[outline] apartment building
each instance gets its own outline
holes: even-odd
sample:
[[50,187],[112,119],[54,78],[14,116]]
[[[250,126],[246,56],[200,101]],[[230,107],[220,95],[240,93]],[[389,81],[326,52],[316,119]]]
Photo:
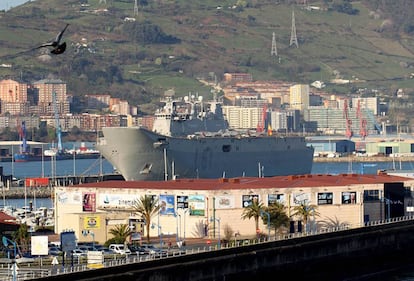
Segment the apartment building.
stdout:
[[290,108],[293,109],[297,109],[301,111],[301,112],[309,107],[309,85],[299,84],[290,87]]

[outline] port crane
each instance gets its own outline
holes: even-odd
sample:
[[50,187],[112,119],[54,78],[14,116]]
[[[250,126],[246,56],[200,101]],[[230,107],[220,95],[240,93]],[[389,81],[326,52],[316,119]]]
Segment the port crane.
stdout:
[[357,109],[357,110],[356,114],[359,121],[360,131],[360,135],[361,139],[365,139],[367,135],[367,120],[364,118],[363,118],[361,110],[360,100],[358,100]]
[[267,113],[267,108],[266,104],[264,104],[262,110],[261,118],[258,123],[257,125],[256,132],[259,133],[265,132],[264,131],[266,125],[267,117],[266,119]]
[[52,101],[55,125],[56,130],[57,142],[57,148],[53,145],[51,149],[43,151],[45,156],[50,156],[54,157],[63,153],[63,148],[61,138],[61,128],[59,120],[59,115],[58,111],[57,102],[56,92],[52,91]]
[[352,122],[349,118],[348,107],[348,100],[344,100],[344,110],[343,114],[345,119],[346,130],[345,134],[350,140],[353,135],[352,128]]
[[57,100],[56,93],[54,90],[52,94],[53,101],[53,105],[55,124],[56,128],[57,142],[57,154],[61,154],[63,151],[63,149],[61,137],[61,128],[59,120],[59,114],[57,104]]

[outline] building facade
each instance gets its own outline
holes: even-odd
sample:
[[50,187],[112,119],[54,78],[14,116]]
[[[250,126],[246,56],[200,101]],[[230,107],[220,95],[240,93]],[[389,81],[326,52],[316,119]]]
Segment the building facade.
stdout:
[[186,238],[214,237],[219,232],[223,238],[226,230],[244,237],[254,237],[258,232],[265,233],[269,231],[263,219],[259,219],[259,229],[256,229],[254,219],[242,219],[243,211],[255,200],[267,207],[273,202],[278,202],[284,205],[291,222],[286,228],[286,232],[301,231],[301,223],[303,219],[295,214],[295,208],[303,204],[316,207],[317,215],[312,216],[302,228],[307,231],[342,226],[351,228],[363,226],[367,222],[403,216],[407,214],[412,196],[407,197],[414,185],[414,180],[405,178],[381,174],[375,175],[364,175],[349,174],[345,175],[317,175],[287,176],[268,178],[251,178],[179,180],[159,182],[134,182],[110,181],[55,188],[55,232],[59,233],[68,229],[74,230],[79,241],[88,241],[92,238],[81,236],[84,231],[93,231],[95,240],[102,243],[111,238],[109,231],[117,225],[126,224],[134,231],[133,237],[146,237],[145,221],[134,211],[133,205],[143,196],[150,196],[161,205],[160,211],[151,218],[150,236],[154,237],[170,235],[182,240]]
[[309,85],[302,84],[298,84],[290,87],[290,108],[293,109],[297,109],[301,111],[301,112],[309,107]]

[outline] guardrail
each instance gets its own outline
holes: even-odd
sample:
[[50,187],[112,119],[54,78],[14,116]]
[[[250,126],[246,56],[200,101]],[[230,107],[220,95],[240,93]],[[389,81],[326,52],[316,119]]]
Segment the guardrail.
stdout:
[[[133,263],[137,263],[160,259],[174,258],[178,256],[196,254],[204,252],[221,250],[222,249],[231,248],[283,240],[292,239],[341,231],[358,228],[356,227],[342,226],[338,227],[326,228],[315,231],[308,231],[288,234],[259,239],[250,239],[238,240],[214,245],[188,247],[181,249],[174,249],[166,251],[164,255],[154,254],[137,255],[133,254],[126,256],[116,255],[106,255],[103,264],[100,264],[99,267],[113,267]],[[18,264],[17,276],[14,279],[13,272],[12,263],[0,263],[0,281],[9,281],[32,280],[42,277],[68,273],[86,271],[96,267],[92,265],[88,266],[86,258],[76,259],[77,264],[72,264],[72,260],[66,260],[66,265],[47,265],[39,263],[37,266],[32,264],[22,265],[24,264]],[[414,220],[414,216],[405,216],[396,218],[367,222],[362,227],[370,227],[374,226]]]

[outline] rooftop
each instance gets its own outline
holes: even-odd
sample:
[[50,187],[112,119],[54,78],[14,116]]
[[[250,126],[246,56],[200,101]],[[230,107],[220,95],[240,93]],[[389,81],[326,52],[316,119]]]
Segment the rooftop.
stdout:
[[111,188],[134,189],[165,189],[186,190],[190,189],[195,190],[215,190],[248,189],[273,188],[307,188],[318,187],[339,186],[369,184],[377,184],[397,182],[405,182],[411,180],[403,177],[389,175],[382,173],[374,175],[350,174],[331,175],[325,174],[317,174],[282,176],[264,178],[250,177],[230,178],[208,179],[181,179],[166,181],[106,181],[94,183],[89,183],[66,187],[69,188]]

